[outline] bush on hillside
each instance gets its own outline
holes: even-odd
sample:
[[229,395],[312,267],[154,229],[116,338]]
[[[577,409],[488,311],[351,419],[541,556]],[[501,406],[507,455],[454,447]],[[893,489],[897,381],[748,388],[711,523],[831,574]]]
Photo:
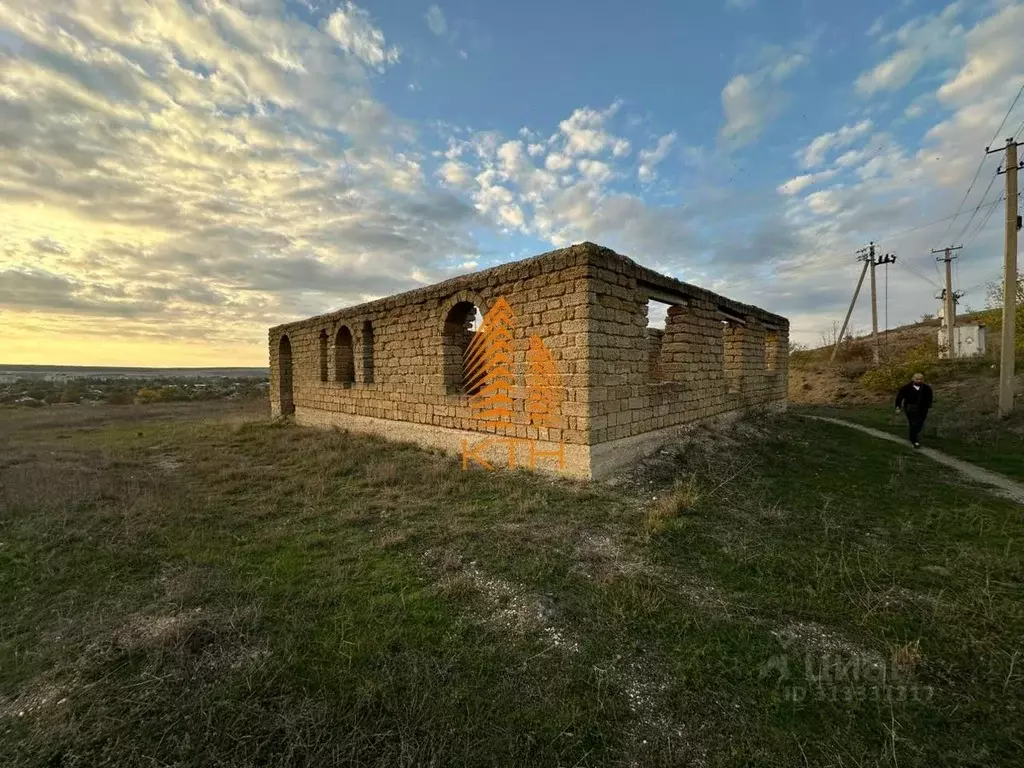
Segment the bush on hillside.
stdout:
[[[979,313],[978,321],[987,327],[987,345],[990,354],[998,361],[1000,354],[1000,338],[1002,330],[1002,309],[992,309]],[[1024,306],[1019,306],[1016,313],[1015,336],[1015,346],[1018,356],[1024,351]]]
[[907,382],[915,372],[919,372],[931,379],[940,368],[937,341],[931,340],[906,351],[899,359],[886,361],[881,367],[866,372],[860,379],[860,383],[867,389],[874,392],[892,392]]
[[858,359],[842,362],[838,368],[840,376],[848,380],[855,380],[860,378],[869,371],[870,365],[868,361]]
[[113,405],[131,405],[134,401],[134,393],[122,389],[112,391],[108,398],[108,402]]

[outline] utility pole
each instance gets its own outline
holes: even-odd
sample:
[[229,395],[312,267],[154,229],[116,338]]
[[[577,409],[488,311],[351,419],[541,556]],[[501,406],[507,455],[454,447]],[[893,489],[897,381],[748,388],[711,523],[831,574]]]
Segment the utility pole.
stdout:
[[[849,308],[840,332],[836,340],[836,344],[830,358],[830,364],[833,362],[843,338],[858,296],[864,280],[869,264],[868,258],[862,254],[859,259],[865,263],[861,273]],[[872,242],[871,247],[873,253],[874,244]]]
[[[1014,409],[1014,386],[1017,273],[1018,190],[1017,175],[1019,167],[1017,156],[1018,143],[1012,138],[1008,138],[1005,147],[1005,168],[996,172],[1006,176],[1006,220],[1005,229],[1003,322],[1001,340],[998,413],[1000,417],[1007,417]],[[986,155],[999,151],[986,148]]]
[[871,274],[871,303],[873,338],[873,364],[877,367],[880,363],[880,344],[878,332],[877,302],[876,283],[876,266],[895,263],[896,257],[892,254],[888,254],[880,258],[876,258],[875,253],[875,245],[872,241],[869,246],[869,259]]
[[952,289],[952,260],[957,257],[951,255],[953,251],[961,250],[963,246],[949,246],[943,249],[931,250],[932,254],[942,253],[944,256],[935,260],[945,262],[945,277],[946,285],[943,295],[945,300],[944,323],[946,330],[946,341],[949,359],[954,359],[956,355],[956,345],[954,336],[955,320],[955,312],[954,293]]

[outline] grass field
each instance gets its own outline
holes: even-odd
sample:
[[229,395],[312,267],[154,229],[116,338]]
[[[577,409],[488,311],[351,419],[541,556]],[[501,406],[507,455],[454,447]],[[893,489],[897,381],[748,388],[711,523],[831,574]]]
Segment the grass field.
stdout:
[[[959,407],[959,402],[955,400],[951,403],[939,403],[928,416],[922,436],[922,444],[1018,480],[1024,480],[1024,413],[1016,412],[1006,421],[997,420],[992,412],[976,413]],[[800,412],[844,419],[907,438],[907,423],[903,414],[896,414],[891,404],[879,405],[823,406],[801,408]]]
[[1019,507],[958,483],[943,467],[867,435],[794,417],[747,423],[722,436],[703,432],[672,446],[615,485],[584,485],[517,473],[464,472],[453,459],[363,437],[270,423],[254,405],[211,404],[51,409],[0,414],[0,749],[3,766],[876,766],[1013,766],[1024,753],[1024,599],[1024,528]]

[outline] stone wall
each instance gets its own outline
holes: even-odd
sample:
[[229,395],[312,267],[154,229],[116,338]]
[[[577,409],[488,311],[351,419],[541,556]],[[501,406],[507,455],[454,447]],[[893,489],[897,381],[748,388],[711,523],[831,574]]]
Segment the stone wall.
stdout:
[[[443,428],[458,429],[575,444],[586,444],[585,399],[588,364],[587,322],[587,249],[572,248],[458,278],[433,286],[270,329],[271,403],[274,415],[284,413],[279,358],[280,338],[287,336],[292,352],[292,393],[296,411],[315,411],[411,422]],[[471,339],[472,306],[485,315],[499,297],[504,297],[513,310],[514,371],[522,382],[530,333],[541,336],[557,366],[565,395],[554,427],[530,427],[522,390],[515,392],[515,412],[509,423],[483,423],[470,407],[469,398],[459,391],[462,381],[462,354]]]
[[[504,464],[506,456],[523,466],[529,456],[546,457],[545,470],[557,454],[565,472],[586,478],[595,475],[599,453],[602,474],[618,463],[615,444],[622,443],[622,462],[687,424],[738,412],[749,406],[785,404],[788,320],[655,273],[608,249],[586,243],[369,303],[269,329],[272,413],[294,413],[298,423],[346,427],[455,451],[461,441],[492,435],[495,441],[484,454]],[[474,307],[485,315],[503,297],[512,313],[512,414],[498,421],[483,420],[464,390],[462,356],[474,337]],[[560,389],[557,411],[542,423],[530,418],[524,385],[531,334],[541,338],[557,372]],[[651,299],[671,304],[665,328],[661,333],[647,328],[647,302]]]
[[[788,346],[788,321],[756,307],[748,306],[658,274],[612,252],[596,253],[591,275],[591,374],[588,394],[591,445],[596,445],[669,429],[752,406],[780,406],[786,402],[786,359],[778,351]],[[659,346],[647,326],[647,305],[650,300],[671,304]],[[766,368],[768,328],[773,337],[773,370]],[[661,354],[655,362],[650,354]]]

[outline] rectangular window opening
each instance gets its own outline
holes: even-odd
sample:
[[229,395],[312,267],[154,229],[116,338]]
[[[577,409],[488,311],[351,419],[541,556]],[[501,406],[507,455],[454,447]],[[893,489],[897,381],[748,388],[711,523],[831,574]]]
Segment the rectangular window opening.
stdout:
[[669,311],[674,305],[652,299],[648,299],[646,306],[647,323],[645,332],[646,336],[646,351],[648,380],[653,383],[659,383],[671,380],[669,373],[670,364],[669,355],[665,350],[665,339],[669,321]]

